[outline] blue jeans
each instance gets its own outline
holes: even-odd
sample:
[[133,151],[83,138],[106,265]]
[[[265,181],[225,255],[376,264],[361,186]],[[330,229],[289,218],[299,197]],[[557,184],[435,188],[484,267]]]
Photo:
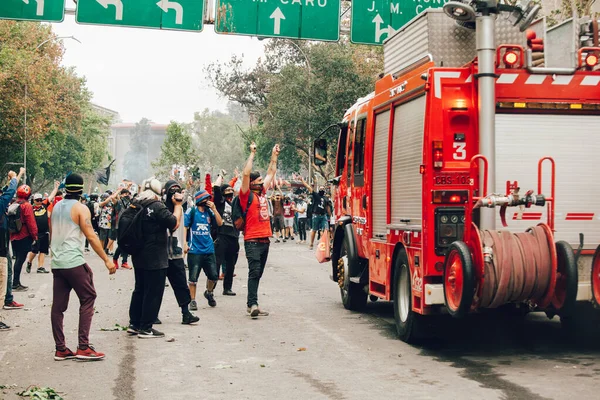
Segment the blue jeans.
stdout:
[[9,249],[7,256],[7,286],[5,299],[4,304],[7,305],[13,302],[14,298],[12,293],[13,271],[12,255],[10,250]]
[[209,254],[188,254],[189,281],[193,283],[197,283],[200,272],[204,270],[208,280],[214,281],[218,281],[218,270],[216,262],[216,257],[214,253]]
[[245,248],[249,271],[248,276],[248,287],[247,306],[250,307],[254,305],[258,305],[258,289],[261,277],[263,275],[268,255],[270,243],[254,242],[245,241]]

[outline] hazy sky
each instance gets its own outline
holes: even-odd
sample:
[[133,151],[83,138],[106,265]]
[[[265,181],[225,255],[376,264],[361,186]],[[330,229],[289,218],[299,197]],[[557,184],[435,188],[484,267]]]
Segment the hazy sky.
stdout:
[[[194,112],[206,108],[223,109],[227,101],[211,87],[204,74],[204,66],[215,61],[228,61],[233,54],[243,55],[248,66],[252,66],[262,54],[264,43],[249,37],[216,35],[212,25],[205,25],[203,32],[198,33],[83,25],[76,24],[74,16],[67,15],[63,23],[53,25],[54,31],[60,36],[75,36],[82,44],[72,40],[63,40],[66,50],[63,65],[76,67],[77,73],[86,77],[88,86],[94,95],[93,101],[99,105],[118,111],[124,122],[135,122],[146,117],[158,123],[168,123],[172,120],[192,121]],[[67,0],[67,8],[75,8],[73,0]]]

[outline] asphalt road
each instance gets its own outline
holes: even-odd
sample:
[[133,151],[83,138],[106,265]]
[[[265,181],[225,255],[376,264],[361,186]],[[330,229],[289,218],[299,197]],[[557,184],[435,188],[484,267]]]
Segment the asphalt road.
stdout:
[[[16,399],[15,393],[33,385],[54,387],[66,400],[85,399],[364,399],[370,398],[451,399],[598,399],[597,384],[600,374],[600,317],[593,321],[587,315],[577,340],[566,336],[556,318],[551,321],[538,314],[531,315],[522,323],[492,315],[476,317],[461,321],[443,320],[436,325],[433,337],[420,346],[410,346],[396,339],[391,303],[369,303],[365,313],[348,312],[342,307],[336,285],[329,280],[328,266],[318,264],[305,246],[290,242],[273,245],[259,293],[261,306],[272,314],[268,317],[253,321],[247,316],[245,302],[247,269],[245,259],[241,254],[234,286],[238,297],[223,297],[218,290],[216,309],[209,308],[203,298],[199,301],[201,322],[194,326],[180,325],[180,313],[170,287],[166,288],[165,298],[160,315],[164,325],[157,327],[168,335],[165,339],[140,340],[121,331],[100,331],[128,323],[128,308],[133,282],[133,271],[119,270],[111,280],[96,256],[87,256],[94,271],[98,296],[91,340],[98,350],[108,354],[101,362],[53,361],[54,346],[50,326],[52,275],[25,274],[22,280],[31,290],[16,294],[16,300],[26,304],[25,310],[0,312],[4,319],[13,329],[0,335],[0,384],[8,387],[0,391],[0,398]],[[76,348],[77,298],[73,293],[65,323],[68,345]]]

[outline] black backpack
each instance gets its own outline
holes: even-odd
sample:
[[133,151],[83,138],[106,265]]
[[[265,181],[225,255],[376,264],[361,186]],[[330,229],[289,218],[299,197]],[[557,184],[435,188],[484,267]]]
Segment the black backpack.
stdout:
[[140,253],[144,247],[144,236],[142,224],[144,210],[151,204],[144,206],[138,203],[132,203],[128,208],[124,210],[119,219],[118,224],[118,246],[126,253],[134,256]]
[[21,219],[21,203],[15,202],[8,207],[7,216],[7,221],[8,231],[11,233],[19,233],[23,227],[23,223]]
[[253,200],[254,193],[250,191],[249,193],[246,211],[243,210],[238,195],[233,199],[231,207],[232,207],[232,220],[236,229],[241,232],[245,230],[246,216],[248,210]]

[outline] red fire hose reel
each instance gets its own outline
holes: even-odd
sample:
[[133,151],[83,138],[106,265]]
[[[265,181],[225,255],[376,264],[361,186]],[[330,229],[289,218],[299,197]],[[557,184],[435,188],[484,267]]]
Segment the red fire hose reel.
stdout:
[[[538,162],[538,194],[529,191],[521,198],[517,182],[507,182],[507,194],[473,197],[473,190],[469,190],[469,199],[465,213],[466,218],[464,240],[455,242],[450,247],[446,257],[444,271],[444,292],[447,309],[452,316],[459,317],[481,308],[494,308],[513,303],[524,303],[533,309],[551,310],[562,315],[569,313],[576,303],[578,283],[578,273],[572,248],[568,243],[561,241],[554,243],[555,161],[546,156]],[[517,206],[526,208],[548,205],[548,222],[529,228],[525,233],[512,233],[508,231],[481,231],[472,221],[473,210],[482,207],[500,207],[502,223],[506,226],[506,208]],[[545,161],[550,161],[552,169],[551,197],[541,195],[542,181],[542,166]],[[484,177],[487,177],[487,158],[477,154],[471,161],[471,177],[476,177],[477,161],[484,161]],[[598,271],[597,295],[600,301],[600,272]],[[600,250],[594,260],[600,270]],[[483,193],[487,193],[487,178],[484,178]],[[471,187],[476,180],[471,179]]]

